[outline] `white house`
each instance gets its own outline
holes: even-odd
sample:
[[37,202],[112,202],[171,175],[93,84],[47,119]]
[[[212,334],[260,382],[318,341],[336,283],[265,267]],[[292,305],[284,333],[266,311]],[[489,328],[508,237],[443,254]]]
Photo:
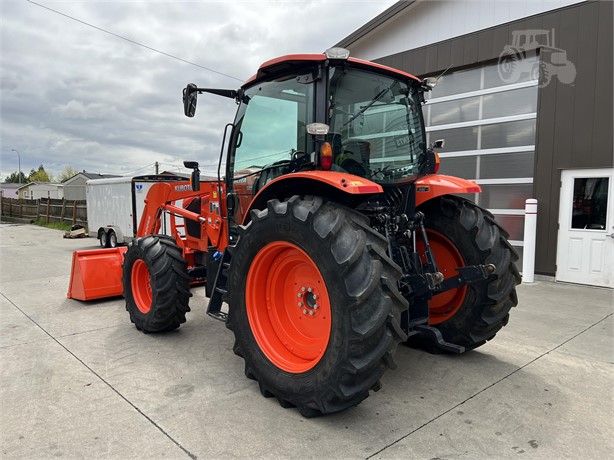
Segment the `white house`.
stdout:
[[18,198],[34,200],[44,198],[60,199],[64,198],[63,188],[63,184],[58,184],[43,182],[32,182],[27,184],[24,184],[17,189],[18,193]]

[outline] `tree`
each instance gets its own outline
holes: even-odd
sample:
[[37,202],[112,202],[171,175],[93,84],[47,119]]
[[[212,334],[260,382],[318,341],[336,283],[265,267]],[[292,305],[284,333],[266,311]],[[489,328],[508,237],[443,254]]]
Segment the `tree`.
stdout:
[[32,169],[28,178],[28,182],[51,182],[52,178],[52,175],[46,172],[42,163],[37,170]]
[[[27,178],[26,177],[23,172],[12,172],[10,175],[5,178],[4,182],[7,183],[20,183],[24,184],[28,182]],[[20,177],[21,175],[21,179],[20,181]]]
[[60,183],[61,183],[74,176],[79,172],[72,167],[70,166],[65,166],[61,173],[60,172],[58,176],[56,176],[55,180]]

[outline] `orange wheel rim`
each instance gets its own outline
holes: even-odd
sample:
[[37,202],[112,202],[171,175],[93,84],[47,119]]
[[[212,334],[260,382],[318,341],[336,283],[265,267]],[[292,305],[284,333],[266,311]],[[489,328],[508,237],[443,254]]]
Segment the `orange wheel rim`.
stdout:
[[274,365],[283,370],[292,373],[306,372],[314,367],[320,360],[327,348],[331,330],[331,312],[330,301],[324,279],[312,259],[301,249],[291,243],[283,242],[274,242],[267,245],[258,252],[249,271],[246,286],[246,306],[248,319],[254,336],[261,350]]
[[144,261],[139,259],[135,261],[132,269],[131,276],[132,291],[135,303],[137,307],[142,313],[146,314],[150,312],[152,301],[152,292],[149,271]]
[[[444,235],[431,229],[427,229],[427,234],[432,251],[434,255],[438,270],[443,274],[445,279],[449,278],[458,274],[456,268],[465,265],[464,259],[454,244]],[[467,287],[462,285],[462,287],[446,291],[436,295],[429,301],[429,324],[439,324],[451,318],[460,308],[465,298]],[[424,264],[424,245],[422,241],[418,241],[418,248]]]

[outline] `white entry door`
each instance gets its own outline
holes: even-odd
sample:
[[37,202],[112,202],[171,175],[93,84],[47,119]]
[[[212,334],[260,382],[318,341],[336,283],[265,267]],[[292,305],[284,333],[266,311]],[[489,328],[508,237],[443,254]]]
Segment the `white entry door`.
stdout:
[[601,169],[569,170],[562,171],[558,237],[557,246],[557,261],[556,280],[575,283],[614,288],[614,168]]

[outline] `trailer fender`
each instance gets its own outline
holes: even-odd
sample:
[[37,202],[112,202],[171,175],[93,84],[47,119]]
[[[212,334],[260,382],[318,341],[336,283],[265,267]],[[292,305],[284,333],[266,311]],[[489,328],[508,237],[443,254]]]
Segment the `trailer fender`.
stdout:
[[442,195],[450,194],[471,193],[479,193],[482,191],[480,186],[473,181],[468,180],[456,177],[438,174],[432,174],[420,178],[415,182],[416,192],[416,207],[425,202]]
[[108,225],[107,230],[108,231],[112,230],[116,235],[118,244],[123,244],[126,242],[122,229],[116,226],[109,226]]
[[124,244],[126,243],[125,238],[123,232],[120,227],[115,226],[111,225],[107,225],[109,226],[99,228],[97,238],[100,239],[102,235],[102,233],[106,233],[108,238],[110,235],[111,230],[114,234],[115,233],[117,244]]
[[273,180],[260,189],[252,201],[247,212],[243,218],[244,226],[251,220],[249,211],[253,209],[264,209],[268,201],[275,198],[280,200],[295,195],[315,195],[324,196],[351,207],[364,200],[366,196],[382,193],[383,189],[381,185],[364,178],[347,173],[332,171],[304,171],[284,175]]

